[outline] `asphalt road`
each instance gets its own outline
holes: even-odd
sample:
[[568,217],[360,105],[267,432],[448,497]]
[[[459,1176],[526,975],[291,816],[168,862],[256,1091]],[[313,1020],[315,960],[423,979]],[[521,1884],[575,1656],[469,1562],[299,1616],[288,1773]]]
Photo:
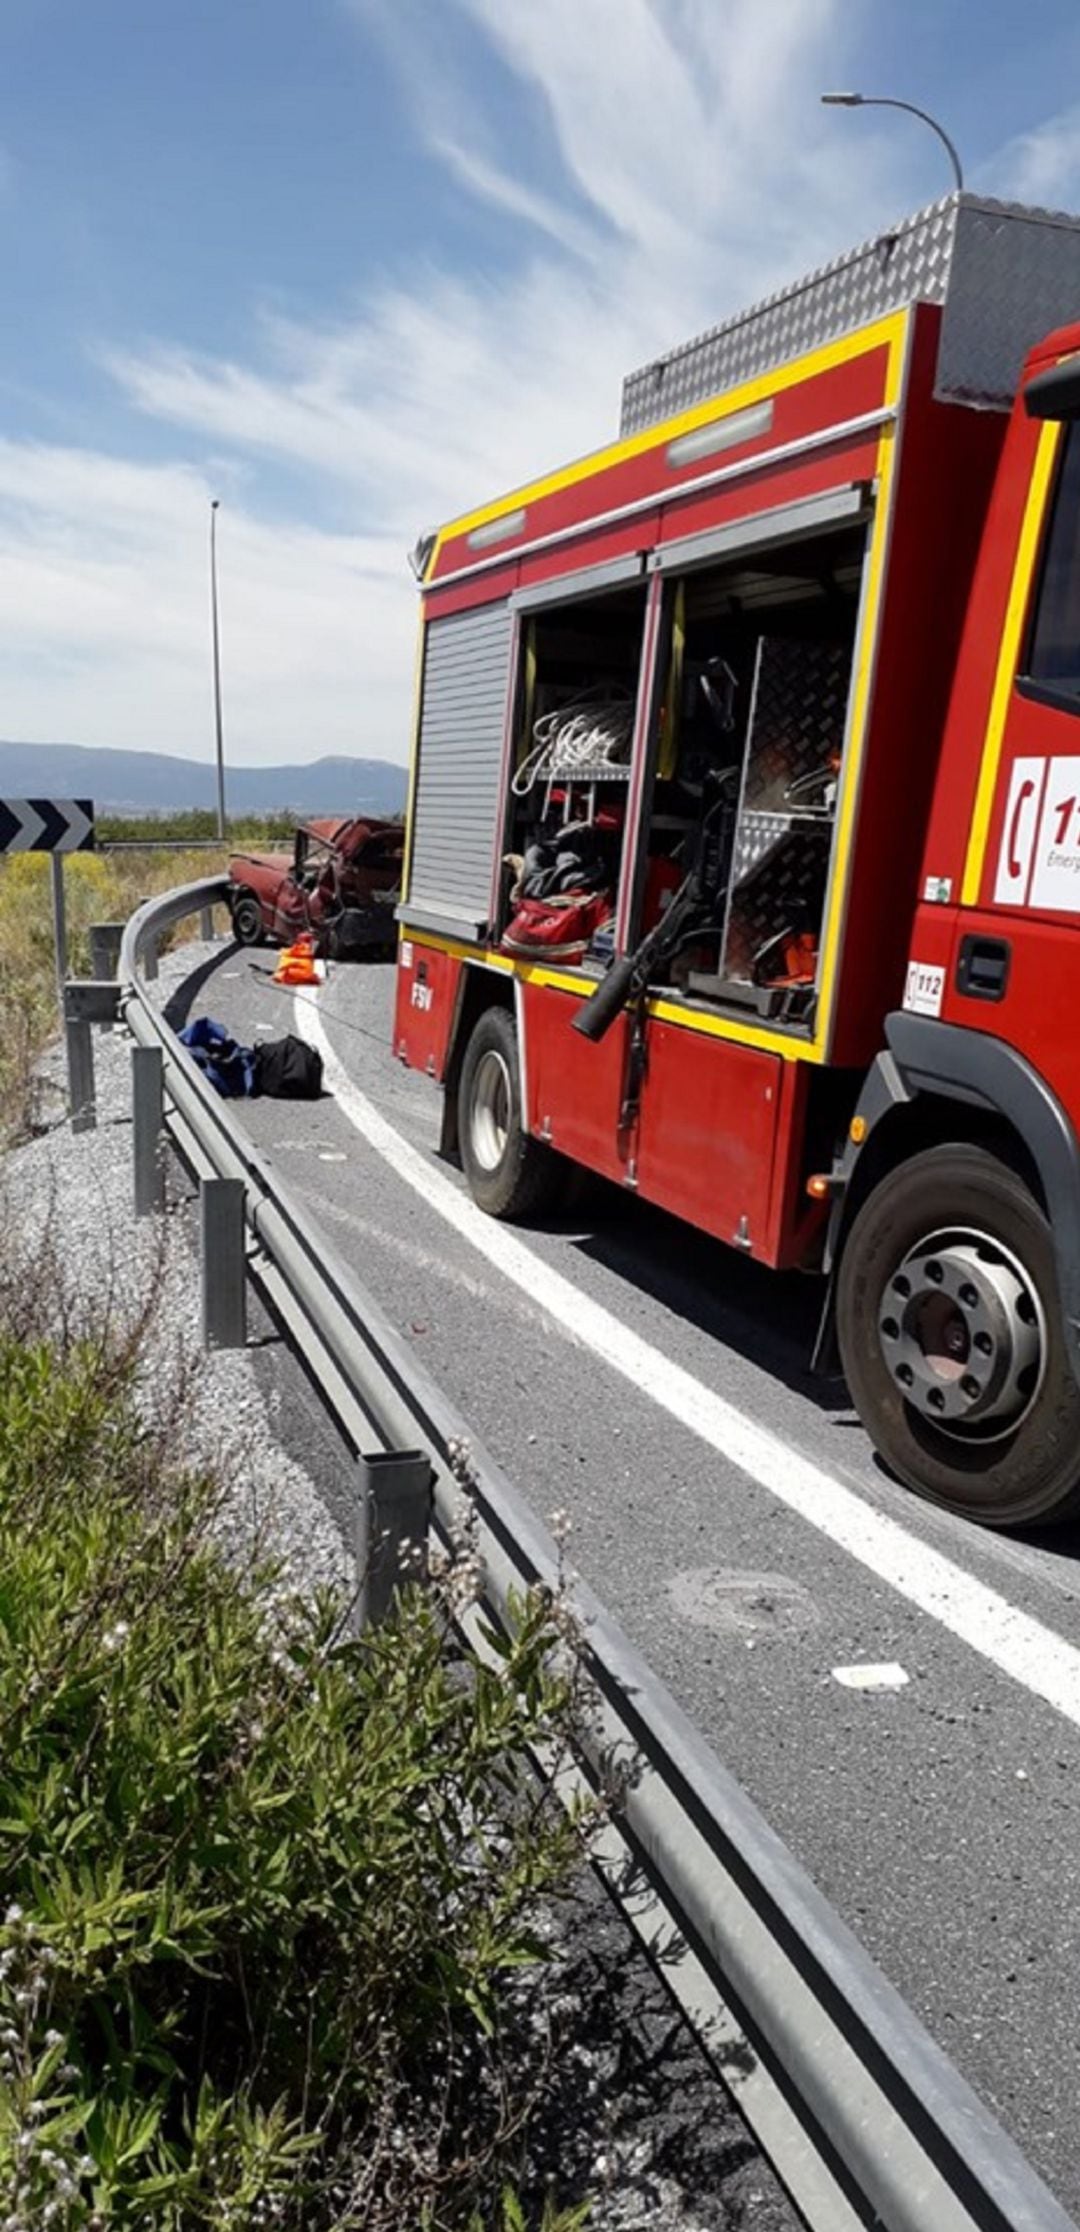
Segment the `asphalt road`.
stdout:
[[[390,1058],[391,966],[339,967],[319,993],[293,996],[269,984],[270,956],[226,951],[194,1002],[247,1040],[321,1026],[360,1098],[343,1088],[316,1104],[244,1103],[249,1128],[539,1512],[569,1511],[574,1561],[827,1895],[1069,2209],[1080,2218],[1080,1953],[1078,1947],[1080,1708],[1080,1529],[1025,1539],[994,1537],[923,1507],[881,1470],[838,1382],[815,1383],[806,1366],[817,1306],[811,1283],[766,1272],[648,1206],[603,1188],[584,1221],[521,1234],[505,1261],[452,1208],[467,1197],[461,1174],[438,1160],[439,1092]],[[740,1444],[737,1464],[706,1417],[710,1390],[781,1445],[771,1485]],[[887,1664],[907,1678],[897,1687],[851,1688],[837,1673]],[[596,1305],[629,1339],[620,1363],[598,1346]],[[883,1555],[877,1518],[895,1523]]]

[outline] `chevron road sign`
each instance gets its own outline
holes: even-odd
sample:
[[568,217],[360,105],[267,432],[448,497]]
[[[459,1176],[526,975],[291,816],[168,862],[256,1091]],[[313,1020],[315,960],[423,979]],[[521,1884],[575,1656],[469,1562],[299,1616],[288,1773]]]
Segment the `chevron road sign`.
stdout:
[[27,852],[55,854],[94,848],[94,809],[92,801],[55,799],[0,799],[0,854]]
[[49,855],[58,1004],[65,1031],[71,1115],[74,1129],[85,1129],[94,1122],[92,1059],[87,1021],[67,1018],[65,1003],[68,957],[63,855],[94,848],[94,807],[91,800],[0,798],[0,858],[24,852]]

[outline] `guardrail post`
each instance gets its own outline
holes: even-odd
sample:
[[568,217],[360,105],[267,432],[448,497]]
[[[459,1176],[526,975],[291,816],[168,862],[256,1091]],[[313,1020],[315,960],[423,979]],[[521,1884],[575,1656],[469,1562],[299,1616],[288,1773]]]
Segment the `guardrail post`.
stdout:
[[214,942],[216,937],[214,922],[213,905],[209,904],[200,909],[200,937],[205,942]]
[[[92,977],[100,981],[113,980],[117,974],[120,948],[124,925],[119,923],[91,924],[89,931],[90,960]],[[112,1030],[112,1023],[106,1022],[99,1026],[106,1031]]]
[[94,1064],[90,1025],[86,1019],[65,1019],[65,1032],[70,1118],[73,1132],[80,1133],[96,1127],[96,1109]]
[[356,1624],[360,1630],[381,1623],[388,1615],[396,1592],[411,1578],[418,1578],[420,1554],[426,1542],[432,1504],[433,1470],[428,1457],[417,1451],[390,1451],[357,1458],[357,1504],[355,1534],[357,1586]]
[[97,980],[108,980],[116,977],[124,923],[98,923],[90,926],[88,935],[91,961],[91,973]]
[[143,975],[147,981],[157,980],[159,973],[159,958],[157,944],[155,939],[151,939],[148,943],[142,958]]
[[200,1180],[199,1203],[201,1283],[201,1340],[205,1349],[243,1348],[247,1338],[244,1232],[244,1186],[242,1180],[211,1177]]
[[163,1208],[165,1195],[162,1146],[163,1104],[163,1055],[160,1047],[135,1045],[132,1050],[134,1183],[134,1211],[138,1218]]

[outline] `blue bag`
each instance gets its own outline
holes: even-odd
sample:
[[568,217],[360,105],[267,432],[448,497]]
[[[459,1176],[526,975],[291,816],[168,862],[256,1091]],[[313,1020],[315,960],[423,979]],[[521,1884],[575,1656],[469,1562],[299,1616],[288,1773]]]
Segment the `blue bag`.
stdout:
[[255,1051],[236,1043],[222,1025],[211,1018],[201,1017],[185,1027],[178,1036],[215,1089],[224,1097],[250,1096],[257,1091]]

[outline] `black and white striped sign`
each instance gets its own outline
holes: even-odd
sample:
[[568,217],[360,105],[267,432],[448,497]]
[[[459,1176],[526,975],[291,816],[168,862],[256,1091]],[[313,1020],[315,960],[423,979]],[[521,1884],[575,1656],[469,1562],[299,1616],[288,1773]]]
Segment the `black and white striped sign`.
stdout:
[[89,800],[0,799],[0,854],[21,852],[62,853],[94,848],[94,806]]

